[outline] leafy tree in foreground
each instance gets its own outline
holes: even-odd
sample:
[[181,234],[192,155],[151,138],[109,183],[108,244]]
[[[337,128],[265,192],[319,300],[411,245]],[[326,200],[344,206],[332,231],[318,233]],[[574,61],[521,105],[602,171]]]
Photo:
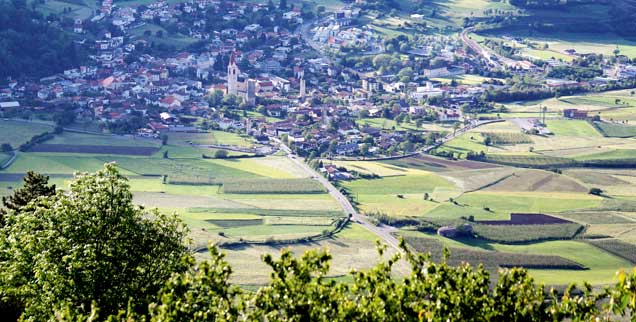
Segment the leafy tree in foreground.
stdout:
[[[263,260],[273,269],[270,284],[253,293],[242,293],[228,283],[231,269],[216,247],[210,247],[212,259],[182,274],[175,275],[160,293],[158,303],[152,305],[148,316],[135,314],[130,308],[110,317],[110,321],[360,321],[612,321],[621,317],[635,318],[631,315],[636,308],[636,270],[630,275],[620,271],[618,284],[600,293],[592,293],[590,285],[585,285],[581,295],[574,296],[575,286],[568,288],[563,296],[558,297],[554,291],[546,297],[543,286],[537,286],[525,269],[502,269],[497,283],[491,286],[489,273],[481,267],[474,269],[467,263],[454,268],[444,263],[432,263],[428,255],[414,254],[402,243],[402,248],[411,267],[411,274],[403,279],[392,276],[392,267],[402,257],[396,254],[368,271],[351,272],[351,281],[341,282],[326,278],[331,257],[327,251],[310,251],[296,259],[289,250],[283,250],[278,260],[267,254]],[[66,314],[66,320],[84,321],[89,316],[74,316]],[[379,247],[381,254],[385,248]]]
[[104,169],[94,174],[77,175],[69,190],[51,197],[38,199],[38,203],[32,202],[18,210],[11,210],[5,227],[0,230],[0,291],[3,298],[16,298],[21,300],[24,308],[21,319],[43,321],[51,319],[55,310],[66,306],[74,313],[90,312],[91,306],[98,307],[102,315],[106,316],[117,312],[131,300],[131,309],[144,311],[173,273],[183,271],[194,262],[184,243],[187,233],[182,223],[174,216],[168,216],[133,205],[131,192],[126,178],[121,175],[113,164],[107,164]]
[[49,197],[55,195],[56,190],[56,186],[48,184],[49,177],[29,170],[24,178],[23,177],[24,186],[15,190],[13,195],[6,197],[2,197],[2,202],[5,209],[0,209],[0,224],[4,225],[6,220],[5,215],[10,211],[18,211],[32,201],[37,199],[39,197]]

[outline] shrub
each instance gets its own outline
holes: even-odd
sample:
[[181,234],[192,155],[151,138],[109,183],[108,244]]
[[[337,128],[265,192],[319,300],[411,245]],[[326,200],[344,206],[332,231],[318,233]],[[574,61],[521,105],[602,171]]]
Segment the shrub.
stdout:
[[218,159],[224,159],[228,157],[228,152],[225,150],[218,150],[214,152],[214,157]]
[[593,195],[600,196],[603,194],[603,190],[599,188],[592,188],[589,190],[589,194]]
[[8,143],[3,143],[0,147],[0,152],[8,152],[13,151],[13,147]]

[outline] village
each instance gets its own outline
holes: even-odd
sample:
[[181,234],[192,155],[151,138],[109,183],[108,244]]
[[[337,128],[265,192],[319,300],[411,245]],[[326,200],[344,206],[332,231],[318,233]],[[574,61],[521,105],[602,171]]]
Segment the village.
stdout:
[[[356,22],[363,10],[357,2],[313,22],[300,7],[215,0],[200,0],[174,4],[160,1],[136,8],[116,5],[110,0],[104,0],[98,14],[85,21],[76,19],[72,31],[78,35],[87,35],[87,25],[98,32],[75,42],[91,51],[90,60],[80,67],[37,80],[11,80],[0,91],[0,112],[4,118],[55,120],[62,128],[73,122],[97,123],[100,131],[156,138],[167,132],[193,132],[214,129],[250,135],[261,144],[273,137],[282,139],[298,154],[305,157],[374,158],[410,154],[443,143],[448,133],[477,124],[484,112],[505,113],[505,101],[525,100],[627,87],[636,80],[636,67],[620,57],[604,58],[567,52],[578,59],[570,62],[553,59],[541,66],[532,63],[503,57],[465,37],[429,36],[412,39],[401,37],[386,39]],[[156,49],[147,38],[158,40],[168,36],[162,30],[138,32],[149,25],[166,23],[179,33],[200,40],[198,47],[166,53]],[[561,71],[587,58],[602,59],[603,73],[592,77],[574,77]],[[584,111],[568,108],[561,117],[575,119],[599,118]],[[548,134],[539,122],[524,122],[523,131]],[[210,26],[210,13],[216,17],[218,26]],[[54,118],[59,114],[72,111],[72,117]],[[475,76],[478,82],[456,81]],[[271,12],[281,19],[267,18]],[[396,59],[397,52],[407,60]],[[347,56],[352,50],[360,55]]]

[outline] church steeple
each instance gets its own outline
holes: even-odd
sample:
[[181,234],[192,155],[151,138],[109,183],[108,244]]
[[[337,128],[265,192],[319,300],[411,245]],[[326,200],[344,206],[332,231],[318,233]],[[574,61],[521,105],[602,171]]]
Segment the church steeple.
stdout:
[[240,73],[240,70],[236,62],[235,53],[231,53],[230,59],[228,67],[227,78],[227,93],[233,95],[238,95],[238,77]]
[[303,101],[306,95],[306,85],[304,76],[304,72],[302,69],[298,74],[298,76],[300,84],[300,99]]

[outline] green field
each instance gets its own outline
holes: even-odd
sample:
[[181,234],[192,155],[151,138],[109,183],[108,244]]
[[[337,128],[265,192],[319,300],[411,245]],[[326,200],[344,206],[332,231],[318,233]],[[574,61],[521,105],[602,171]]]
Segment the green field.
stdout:
[[[509,219],[511,213],[538,213],[549,214],[574,222],[570,224],[534,226],[491,226],[475,223],[476,238],[454,240],[410,230],[418,226],[402,227],[398,233],[431,239],[439,244],[424,242],[438,253],[442,245],[454,247],[458,260],[483,261],[495,272],[498,266],[521,265],[529,267],[538,281],[553,284],[563,284],[588,280],[595,284],[603,284],[611,281],[616,270],[631,264],[614,253],[631,251],[636,239],[636,169],[568,169],[560,173],[467,161],[454,161],[422,155],[402,159],[382,161],[322,161],[344,167],[355,174],[376,176],[339,183],[362,213],[397,220],[449,224],[466,222],[471,215],[476,221]],[[194,247],[204,247],[211,241],[218,243],[235,243],[246,240],[272,243],[278,240],[297,239],[329,232],[344,215],[338,203],[306,172],[285,156],[214,159],[202,158],[214,155],[215,150],[194,145],[229,145],[247,147],[254,145],[249,139],[233,133],[215,132],[170,134],[167,146],[161,146],[159,141],[126,137],[63,133],[46,143],[111,148],[137,146],[158,148],[154,154],[143,156],[76,153],[20,152],[15,163],[0,173],[0,195],[8,195],[21,184],[14,179],[30,169],[52,175],[52,181],[64,190],[75,171],[95,171],[108,162],[116,162],[129,180],[136,204],[158,208],[165,213],[176,212],[189,225]],[[471,151],[484,151],[497,162],[550,167],[579,160],[616,160],[636,157],[636,140],[604,137],[589,123],[582,121],[550,120],[548,125],[555,135],[547,137],[526,135],[511,121],[492,124],[469,131],[440,148],[465,155]],[[329,276],[336,278],[351,268],[367,268],[377,257],[372,247],[376,236],[354,224],[332,239],[308,244],[300,243],[289,246],[295,251],[321,246],[330,247],[336,258]],[[267,279],[267,270],[258,270],[260,254],[274,250],[277,246],[260,245],[227,249],[228,259],[238,269],[233,281],[241,284],[258,285]],[[360,122],[389,129],[397,124],[385,119],[367,119]],[[579,238],[609,238],[616,241],[596,247],[584,242],[579,242]],[[14,132],[35,133],[42,129],[29,125],[18,125]],[[588,194],[590,187],[602,188],[606,196],[599,197]],[[449,131],[446,126],[426,124],[427,130]],[[488,136],[493,144],[486,146],[483,141]],[[590,106],[597,99],[585,98]],[[247,154],[232,152],[233,157]],[[400,268],[398,274],[408,273]],[[557,241],[538,240],[566,239]]]
[[547,128],[551,131],[557,136],[564,136],[587,137],[595,137],[600,135],[596,129],[586,121],[572,120],[546,120]]
[[57,135],[51,140],[46,142],[48,144],[58,144],[81,145],[117,146],[143,146],[158,147],[161,143],[160,141],[151,139],[134,137],[135,136],[123,136],[101,135],[84,134],[78,133],[65,132]]
[[33,136],[47,132],[52,132],[54,128],[50,125],[37,124],[18,121],[12,121],[0,120],[0,144],[9,143],[15,149],[30,140]]
[[[46,142],[58,146],[100,146],[105,150],[129,147],[155,147],[161,149],[149,156],[114,155],[81,153],[20,152],[15,162],[7,169],[0,172],[0,195],[6,195],[22,184],[17,181],[6,181],[6,177],[15,180],[30,169],[53,176],[52,181],[64,190],[75,172],[93,172],[103,167],[104,163],[116,162],[123,174],[128,176],[136,203],[149,207],[156,207],[165,212],[177,212],[192,229],[191,237],[197,247],[205,247],[210,240],[223,241],[292,239],[321,234],[335,228],[336,220],[344,215],[337,204],[319,183],[309,178],[308,174],[285,156],[273,156],[254,158],[204,159],[203,155],[213,156],[216,149],[198,148],[192,144],[206,144],[252,147],[252,141],[234,133],[215,131],[207,133],[188,133],[170,134],[167,146],[161,146],[160,140],[151,140],[125,136],[79,134],[66,132]],[[47,126],[9,122],[2,130],[7,129],[7,135],[31,137],[51,128]],[[247,155],[239,152],[229,152],[230,156]],[[194,207],[208,210],[200,211],[189,211]]]
[[601,122],[595,122],[594,125],[600,133],[607,137],[612,137],[625,138],[632,137],[636,136],[636,126],[632,126],[621,124],[617,124]]
[[168,133],[168,141],[170,144],[183,145],[193,144],[194,145],[229,145],[247,148],[250,148],[254,146],[253,139],[239,135],[239,134],[222,131],[210,131],[212,132],[200,133]]
[[94,1],[86,0],[75,1],[51,0],[41,3],[35,4],[35,1],[29,1],[35,6],[35,10],[46,16],[52,14],[70,18],[76,18],[85,20],[91,17],[94,9],[97,9],[97,5]]
[[[636,195],[636,189],[631,188],[631,182],[636,182],[636,173],[632,170],[605,170],[608,174],[593,170],[569,170],[562,175],[549,171],[503,167],[484,169],[441,167],[434,173],[425,174],[417,171],[429,170],[431,166],[422,160],[410,159],[381,162],[338,162],[338,165],[361,172],[378,174],[381,179],[360,179],[342,184],[349,192],[361,211],[378,218],[392,218],[393,222],[405,220],[434,223],[440,226],[467,222],[464,218],[472,217],[476,221],[473,225],[477,238],[456,240],[425,234],[426,238],[432,238],[455,250],[456,261],[483,262],[496,266],[511,262],[529,267],[538,281],[554,285],[559,285],[587,280],[595,284],[604,284],[612,281],[615,271],[630,266],[628,261],[576,239],[598,236],[610,236],[632,245],[636,234],[636,217],[627,211],[636,211],[636,202],[626,199],[599,197],[588,194],[589,188],[594,187],[596,182],[604,182],[603,189],[623,195]],[[484,135],[501,135],[503,141],[523,140],[510,124],[502,123],[462,135],[459,140],[453,140],[449,146],[463,153],[481,148],[494,149],[480,143]],[[574,222],[554,225],[492,226],[477,223],[489,220],[508,220],[511,213],[526,213],[549,214]],[[586,141],[605,140],[587,122],[563,121],[550,124],[559,132],[551,140],[573,140],[596,133]],[[502,153],[493,155],[505,161],[548,166],[564,162],[571,163],[571,159],[536,154],[514,155]],[[410,224],[399,233],[422,237],[422,233],[412,232],[418,227]],[[426,249],[439,255],[440,246],[426,242]],[[609,158],[625,157],[627,152],[620,155],[613,151]],[[512,150],[527,143],[510,143]],[[384,168],[382,163],[396,167]],[[428,193],[428,200],[424,200],[424,193]],[[582,252],[573,255],[574,250]]]
[[[136,37],[143,38],[152,43],[168,45],[176,47],[178,49],[184,48],[198,41],[197,39],[191,38],[181,34],[169,34],[167,30],[160,26],[152,24],[146,24],[130,31]],[[145,2],[152,2],[148,0],[135,0],[129,2],[128,5],[133,6],[142,4]],[[145,35],[146,31],[150,32],[150,35]],[[161,32],[161,37],[156,33]]]

